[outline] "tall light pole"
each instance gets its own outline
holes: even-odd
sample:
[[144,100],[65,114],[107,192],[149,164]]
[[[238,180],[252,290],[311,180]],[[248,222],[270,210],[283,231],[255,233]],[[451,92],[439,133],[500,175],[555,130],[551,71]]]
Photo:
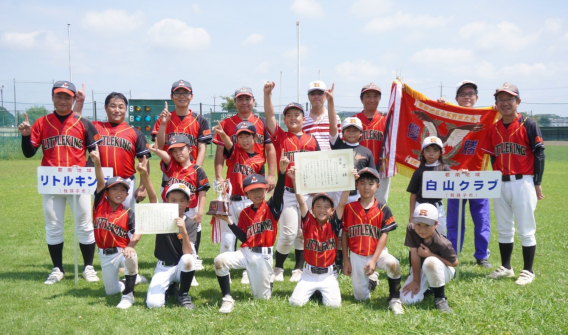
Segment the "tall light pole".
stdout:
[[69,70],[70,80],[72,83],[72,77],[71,60],[71,50],[70,33],[70,24],[67,24],[68,28],[68,41],[69,59]]
[[297,86],[298,84],[297,91],[297,102],[300,103],[300,21],[297,21],[297,50],[298,54],[297,67],[297,75],[298,81]]
[[0,88],[0,95],[1,103],[1,107],[5,107],[3,105],[3,90],[4,86],[3,84]]

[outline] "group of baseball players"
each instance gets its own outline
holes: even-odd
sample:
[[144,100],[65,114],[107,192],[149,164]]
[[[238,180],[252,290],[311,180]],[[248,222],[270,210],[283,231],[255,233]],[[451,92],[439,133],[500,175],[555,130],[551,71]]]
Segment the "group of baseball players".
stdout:
[[[57,81],[51,90],[55,111],[29,124],[27,116],[18,128],[22,135],[22,152],[31,158],[41,146],[43,153],[42,166],[92,166],[98,179],[93,204],[90,195],[80,195],[75,203],[70,195],[42,194],[47,246],[54,267],[44,284],[54,284],[64,279],[63,254],[63,226],[66,201],[71,206],[84,263],[83,277],[89,282],[100,281],[92,264],[97,244],[106,294],[123,294],[118,308],[126,309],[133,305],[135,285],[148,280],[139,274],[136,246],[141,237],[135,230],[134,205],[148,197],[150,203],[160,202],[179,204],[178,233],[156,234],[154,254],[158,261],[147,292],[146,305],[150,308],[165,306],[167,296],[175,296],[180,306],[194,309],[189,289],[198,285],[194,271],[205,269],[198,255],[201,239],[201,227],[210,183],[203,167],[206,148],[212,141],[216,146],[214,165],[216,182],[230,182],[229,215],[214,215],[211,222],[220,242],[220,253],[214,260],[214,268],[222,294],[220,313],[230,313],[236,304],[231,294],[231,270],[244,269],[241,282],[250,285],[254,299],[270,299],[275,282],[284,281],[284,262],[294,247],[295,263],[289,281],[298,283],[289,300],[291,306],[301,306],[312,299],[330,307],[341,307],[341,295],[337,277],[341,273],[351,277],[355,300],[368,300],[378,283],[378,269],[386,271],[389,288],[388,307],[395,314],[404,314],[403,304],[417,303],[432,294],[437,309],[452,314],[445,295],[445,285],[453,278],[458,261],[456,254],[464,240],[458,245],[458,201],[448,200],[447,220],[442,199],[423,198],[421,188],[423,171],[448,170],[443,158],[444,148],[440,138],[430,136],[423,140],[419,166],[406,189],[410,194],[410,213],[404,245],[409,248],[410,274],[402,286],[399,261],[387,249],[388,233],[399,227],[387,203],[391,179],[379,176],[386,119],[377,109],[383,91],[373,82],[363,86],[360,95],[363,111],[342,121],[336,114],[334,102],[334,84],[329,89],[323,81],[310,82],[307,94],[312,110],[306,111],[301,104],[293,102],[283,108],[283,117],[287,130],[282,129],[276,119],[271,97],[275,84],[268,81],[263,88],[265,118],[253,114],[255,99],[251,87],[239,87],[233,97],[238,114],[220,121],[211,130],[206,119],[189,109],[194,91],[189,81],[179,80],[173,83],[169,94],[176,110],[169,112],[167,102],[152,130],[152,145],[148,145],[143,133],[125,122],[128,101],[123,94],[112,92],[105,100],[106,122],[87,120],[81,113],[85,93],[69,81]],[[520,286],[534,281],[533,264],[536,248],[534,211],[538,200],[543,199],[541,184],[544,167],[544,145],[538,124],[516,111],[522,99],[516,86],[506,82],[495,91],[495,107],[502,117],[488,129],[482,150],[491,156],[493,169],[503,172],[501,197],[494,200],[501,264],[488,278],[515,277],[511,264],[515,225],[522,243],[523,267],[516,281]],[[296,194],[294,153],[353,148],[355,190],[329,193]],[[470,199],[470,209],[474,225],[475,255],[478,265],[489,269],[490,209],[488,199]],[[473,108],[478,98],[477,85],[469,80],[458,83],[456,98],[458,106]],[[149,157],[153,154],[159,157],[163,176],[159,195],[150,179]],[[105,181],[103,167],[112,168],[114,176]],[[141,181],[136,188],[136,171]]]

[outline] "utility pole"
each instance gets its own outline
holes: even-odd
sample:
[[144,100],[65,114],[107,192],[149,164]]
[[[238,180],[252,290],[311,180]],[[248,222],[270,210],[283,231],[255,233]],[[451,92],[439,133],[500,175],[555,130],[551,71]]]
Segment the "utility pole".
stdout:
[[215,112],[215,109],[216,105],[215,107],[216,101],[216,96],[215,93],[213,98],[214,100],[213,112]]
[[68,38],[69,62],[69,70],[70,80],[72,83],[72,78],[71,61],[71,50],[70,33],[70,24],[67,24],[68,28]]
[[1,103],[1,107],[5,107],[3,105],[3,90],[4,86],[3,84],[0,88],[0,95]]
[[440,98],[442,98],[442,93],[443,95],[442,91],[443,92],[442,90],[443,86],[441,81],[440,88]]

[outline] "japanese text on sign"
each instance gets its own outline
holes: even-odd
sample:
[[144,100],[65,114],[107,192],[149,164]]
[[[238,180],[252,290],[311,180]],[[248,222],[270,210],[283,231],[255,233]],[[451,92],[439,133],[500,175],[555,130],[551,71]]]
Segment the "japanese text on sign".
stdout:
[[[38,193],[43,194],[61,194],[78,195],[87,194],[91,195],[95,193],[97,181],[95,175],[95,171],[94,167],[55,167],[39,166],[37,170],[38,189]],[[113,168],[103,168],[103,173],[106,180],[113,176]]]
[[423,176],[422,195],[426,198],[455,198],[460,199],[481,198],[500,198],[502,173],[498,171],[471,171],[467,172],[451,171],[426,171]]

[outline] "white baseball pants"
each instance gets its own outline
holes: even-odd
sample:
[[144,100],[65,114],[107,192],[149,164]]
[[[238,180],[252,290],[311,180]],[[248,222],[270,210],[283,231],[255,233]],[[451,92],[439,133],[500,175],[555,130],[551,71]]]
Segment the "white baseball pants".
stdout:
[[60,244],[64,242],[64,215],[67,201],[74,218],[74,223],[77,227],[77,235],[80,244],[91,244],[95,242],[92,220],[91,209],[91,196],[87,194],[77,195],[76,207],[74,206],[73,195],[42,194],[45,223],[46,237],[47,244],[52,245]]
[[[280,224],[280,229],[276,250],[282,254],[289,254],[293,246],[297,250],[304,250],[303,235],[300,222],[301,216],[298,202],[295,194],[288,191],[284,191],[283,200],[283,210],[281,214],[279,222]],[[308,194],[302,195],[308,206],[311,206],[311,196]]]
[[323,299],[323,304],[328,307],[332,307],[337,308],[341,307],[341,296],[339,286],[337,279],[337,272],[334,268],[334,265],[328,267],[328,272],[323,274],[316,274],[312,273],[310,264],[305,263],[300,280],[294,290],[292,295],[289,299],[289,305],[300,307],[307,303],[311,295],[317,290],[321,292]]
[[222,253],[214,259],[215,271],[216,275],[222,277],[229,275],[230,269],[246,269],[248,274],[253,297],[257,299],[269,299],[272,295],[270,282],[273,272],[272,248],[263,248],[263,253],[252,252],[247,246],[236,251]]
[[[352,272],[351,276],[354,296],[356,300],[366,300],[371,297],[368,285],[369,285],[369,278],[365,273],[365,266],[372,257],[372,255],[366,256],[362,256],[352,252],[350,254],[350,260],[352,268]],[[378,269],[386,271],[389,278],[394,279],[400,278],[401,272],[399,262],[395,257],[390,254],[386,248],[383,249],[376,264],[376,269]]]
[[[421,270],[420,291],[412,297],[412,293],[408,291],[405,295],[401,293],[401,301],[405,304],[411,304],[419,302],[423,300],[425,291],[430,287],[440,287],[445,285],[454,277],[455,269],[446,265],[436,257],[427,257],[424,262]],[[411,269],[410,274],[403,286],[405,286],[413,281],[413,273]]]
[[121,291],[121,286],[119,282],[119,268],[123,266],[125,275],[136,275],[138,272],[138,264],[137,253],[131,258],[125,258],[122,252],[123,248],[118,248],[118,253],[107,255],[103,254],[102,249],[99,249],[99,254],[101,265],[103,282],[106,294],[110,295],[122,292]]
[[158,262],[148,290],[146,303],[148,308],[157,308],[165,306],[165,293],[171,282],[180,282],[180,273],[193,271],[195,262],[194,256],[191,254],[184,254],[176,266],[164,266],[160,260]]

